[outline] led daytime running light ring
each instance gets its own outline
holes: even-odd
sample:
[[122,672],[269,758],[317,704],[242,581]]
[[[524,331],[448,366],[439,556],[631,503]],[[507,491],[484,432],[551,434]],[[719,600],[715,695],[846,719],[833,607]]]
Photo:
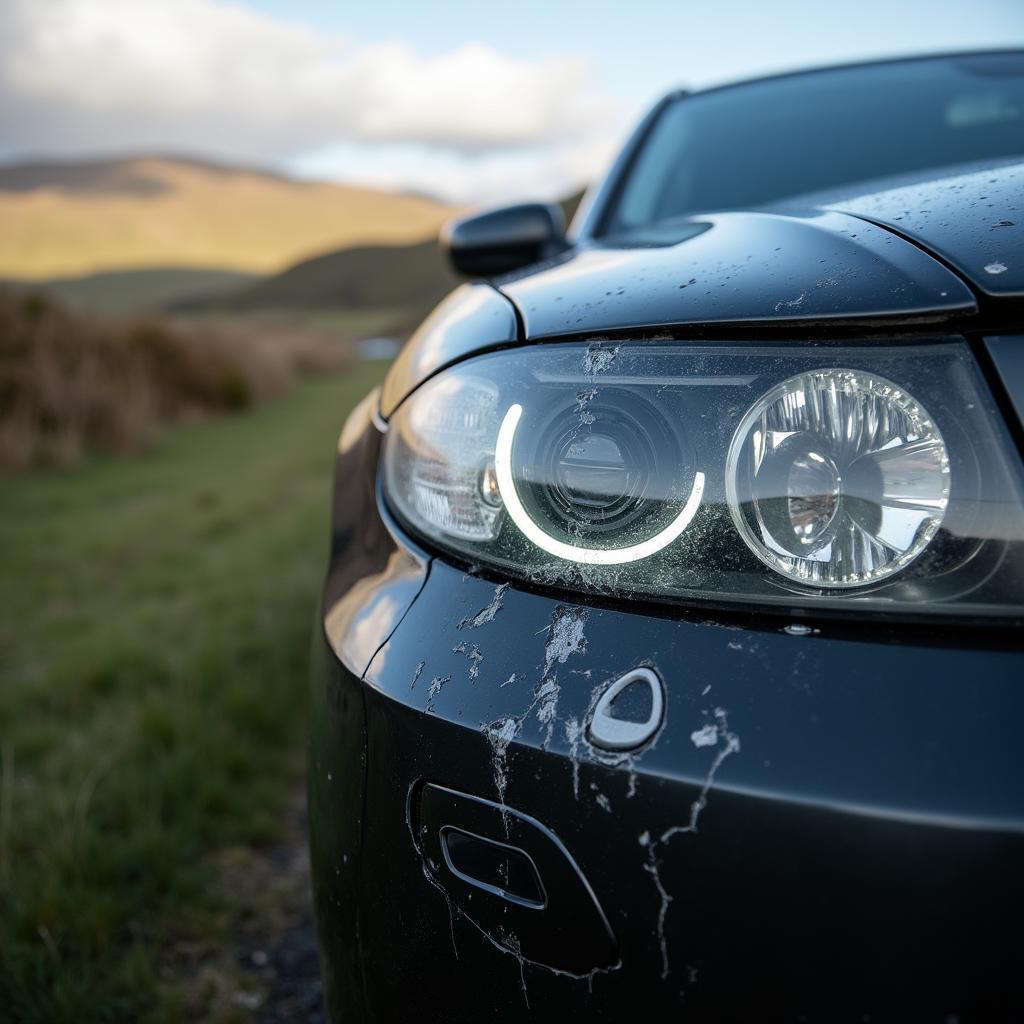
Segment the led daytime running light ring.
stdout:
[[637,544],[621,548],[590,548],[568,544],[550,536],[529,515],[518,494],[512,471],[512,451],[515,433],[523,412],[522,405],[512,404],[505,414],[499,430],[495,451],[495,470],[500,494],[509,516],[522,533],[539,548],[567,561],[600,565],[617,565],[639,561],[665,548],[679,537],[688,527],[701,503],[705,482],[705,475],[697,470],[689,497],[677,516],[668,526],[653,536]]

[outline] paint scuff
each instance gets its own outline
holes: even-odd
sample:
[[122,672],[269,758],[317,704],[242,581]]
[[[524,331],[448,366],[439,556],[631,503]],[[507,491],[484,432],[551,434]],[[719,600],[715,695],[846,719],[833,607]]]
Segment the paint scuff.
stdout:
[[659,907],[656,925],[662,960],[661,979],[667,978],[670,972],[665,926],[665,922],[673,897],[666,889],[660,876],[660,862],[657,852],[679,834],[697,834],[700,817],[707,804],[708,797],[719,769],[727,758],[740,751],[740,738],[729,728],[727,711],[718,706],[713,710],[714,721],[691,733],[691,741],[698,747],[717,747],[716,752],[697,797],[691,804],[688,822],[684,825],[673,826],[654,839],[648,830],[641,834],[638,841],[648,854],[643,868],[651,877],[659,896]]
[[429,713],[434,713],[434,702],[446,683],[451,680],[451,675],[442,677],[434,677],[431,681],[428,688],[426,705],[425,710]]
[[585,351],[583,361],[583,372],[588,375],[597,375],[605,372],[612,366],[619,352],[619,345],[591,344]]
[[777,303],[774,308],[777,313],[785,308],[794,309],[799,309],[803,304],[807,296],[807,292],[803,292],[795,298],[788,301],[782,300]]
[[586,653],[587,641],[584,632],[589,610],[582,607],[571,607],[560,605],[553,612],[550,624],[547,628],[548,636],[545,646],[545,663],[543,675],[546,679],[556,664],[564,664],[571,655]]
[[[508,748],[518,734],[522,720],[512,717],[507,717],[484,726],[483,731],[491,747],[494,779],[499,803],[502,807],[504,817],[505,795],[508,783],[507,766]],[[506,819],[506,833],[508,827]]]
[[421,675],[425,665],[425,661],[421,661],[417,664],[411,684],[410,689],[415,689],[416,684]]
[[579,780],[580,776],[579,769],[579,748],[582,730],[580,723],[576,717],[572,716],[565,721],[564,726],[565,734],[570,750],[570,759],[572,767],[573,790],[574,798],[578,800],[579,794]]
[[708,724],[701,728],[691,733],[691,740],[695,746],[699,748],[707,746],[713,746],[717,744],[718,738],[718,727],[714,724]]
[[542,726],[546,726],[546,736],[542,746],[547,750],[552,736],[557,716],[557,709],[560,692],[558,684],[554,680],[548,679],[541,682],[535,694],[537,707],[537,717]]
[[479,676],[480,666],[484,659],[479,647],[477,644],[467,644],[466,641],[461,641],[452,649],[452,653],[464,654],[469,660],[468,675],[471,680],[475,680]]
[[461,630],[465,628],[475,629],[491,622],[502,608],[505,595],[510,587],[510,583],[503,583],[496,588],[489,604],[480,610],[474,615],[463,618],[457,625],[457,629]]

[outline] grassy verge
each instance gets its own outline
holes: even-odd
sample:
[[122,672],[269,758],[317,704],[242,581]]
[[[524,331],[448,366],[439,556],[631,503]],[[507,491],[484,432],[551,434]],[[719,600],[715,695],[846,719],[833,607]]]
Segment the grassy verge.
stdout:
[[0,290],[0,471],[77,462],[86,451],[139,452],[167,425],[206,416],[250,408],[286,391],[297,379],[317,373],[338,372],[351,362],[351,343],[335,331],[316,330],[295,320],[225,318],[171,322],[155,318],[132,320],[97,317],[63,308],[41,294],[15,294]]
[[0,1019],[49,1023],[130,1020],[151,1015],[170,941],[203,932],[222,906],[211,855],[223,847],[272,842],[278,835],[304,727],[306,661],[316,593],[325,552],[332,447],[346,412],[382,374],[378,364],[359,364],[344,376],[309,380],[256,412],[177,429],[137,460],[91,459],[73,471],[0,482],[0,898]]

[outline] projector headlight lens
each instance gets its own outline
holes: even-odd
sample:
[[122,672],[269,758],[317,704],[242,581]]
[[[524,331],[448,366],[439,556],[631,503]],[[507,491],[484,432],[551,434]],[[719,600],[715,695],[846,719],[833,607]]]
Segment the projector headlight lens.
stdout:
[[738,531],[758,557],[775,570],[798,581],[821,587],[860,587],[901,571],[929,545],[943,521],[950,495],[950,460],[940,432],[919,402],[897,385],[876,375],[845,369],[828,369],[799,374],[774,387],[749,410],[734,435],[727,459],[726,483],[729,508]]
[[554,403],[516,431],[514,451],[510,451],[510,467],[521,501],[531,519],[556,539],[580,546],[615,547],[628,537],[641,538],[656,534],[675,517],[676,506],[685,501],[693,484],[691,460],[678,424],[670,423],[659,408],[636,392],[611,387],[599,391],[595,388],[560,404]]
[[840,345],[648,342],[548,343],[475,356],[437,374],[411,394],[391,417],[382,458],[382,488],[389,508],[408,533],[466,564],[531,583],[622,598],[730,606],[755,604],[806,616],[812,609],[1024,616],[1024,480],[1019,456],[969,347],[960,339],[926,343]]

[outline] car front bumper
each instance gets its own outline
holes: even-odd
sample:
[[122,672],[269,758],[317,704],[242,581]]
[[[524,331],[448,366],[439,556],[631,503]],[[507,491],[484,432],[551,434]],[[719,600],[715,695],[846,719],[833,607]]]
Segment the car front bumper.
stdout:
[[[329,1015],[335,1020],[476,1021],[526,1013],[545,1020],[576,1014],[603,1021],[654,1009],[713,1021],[1010,1020],[1024,1015],[1015,929],[1024,908],[1024,802],[1017,731],[1024,715],[1024,654],[977,632],[789,620],[754,614],[721,618],[584,602],[508,586],[428,556],[391,523],[374,488],[379,436],[368,414],[358,437],[340,454],[332,558],[316,652],[309,798],[315,895]],[[653,668],[665,683],[665,721],[653,744],[615,762],[586,742],[586,721],[602,688],[637,665]],[[434,851],[438,825],[477,832],[526,852],[540,867],[546,905],[525,907],[493,892],[466,885]],[[574,888],[571,872],[544,876],[541,833],[577,868],[598,912]],[[422,810],[426,785],[461,794],[437,813]],[[513,820],[491,817],[472,798],[512,808]]]

